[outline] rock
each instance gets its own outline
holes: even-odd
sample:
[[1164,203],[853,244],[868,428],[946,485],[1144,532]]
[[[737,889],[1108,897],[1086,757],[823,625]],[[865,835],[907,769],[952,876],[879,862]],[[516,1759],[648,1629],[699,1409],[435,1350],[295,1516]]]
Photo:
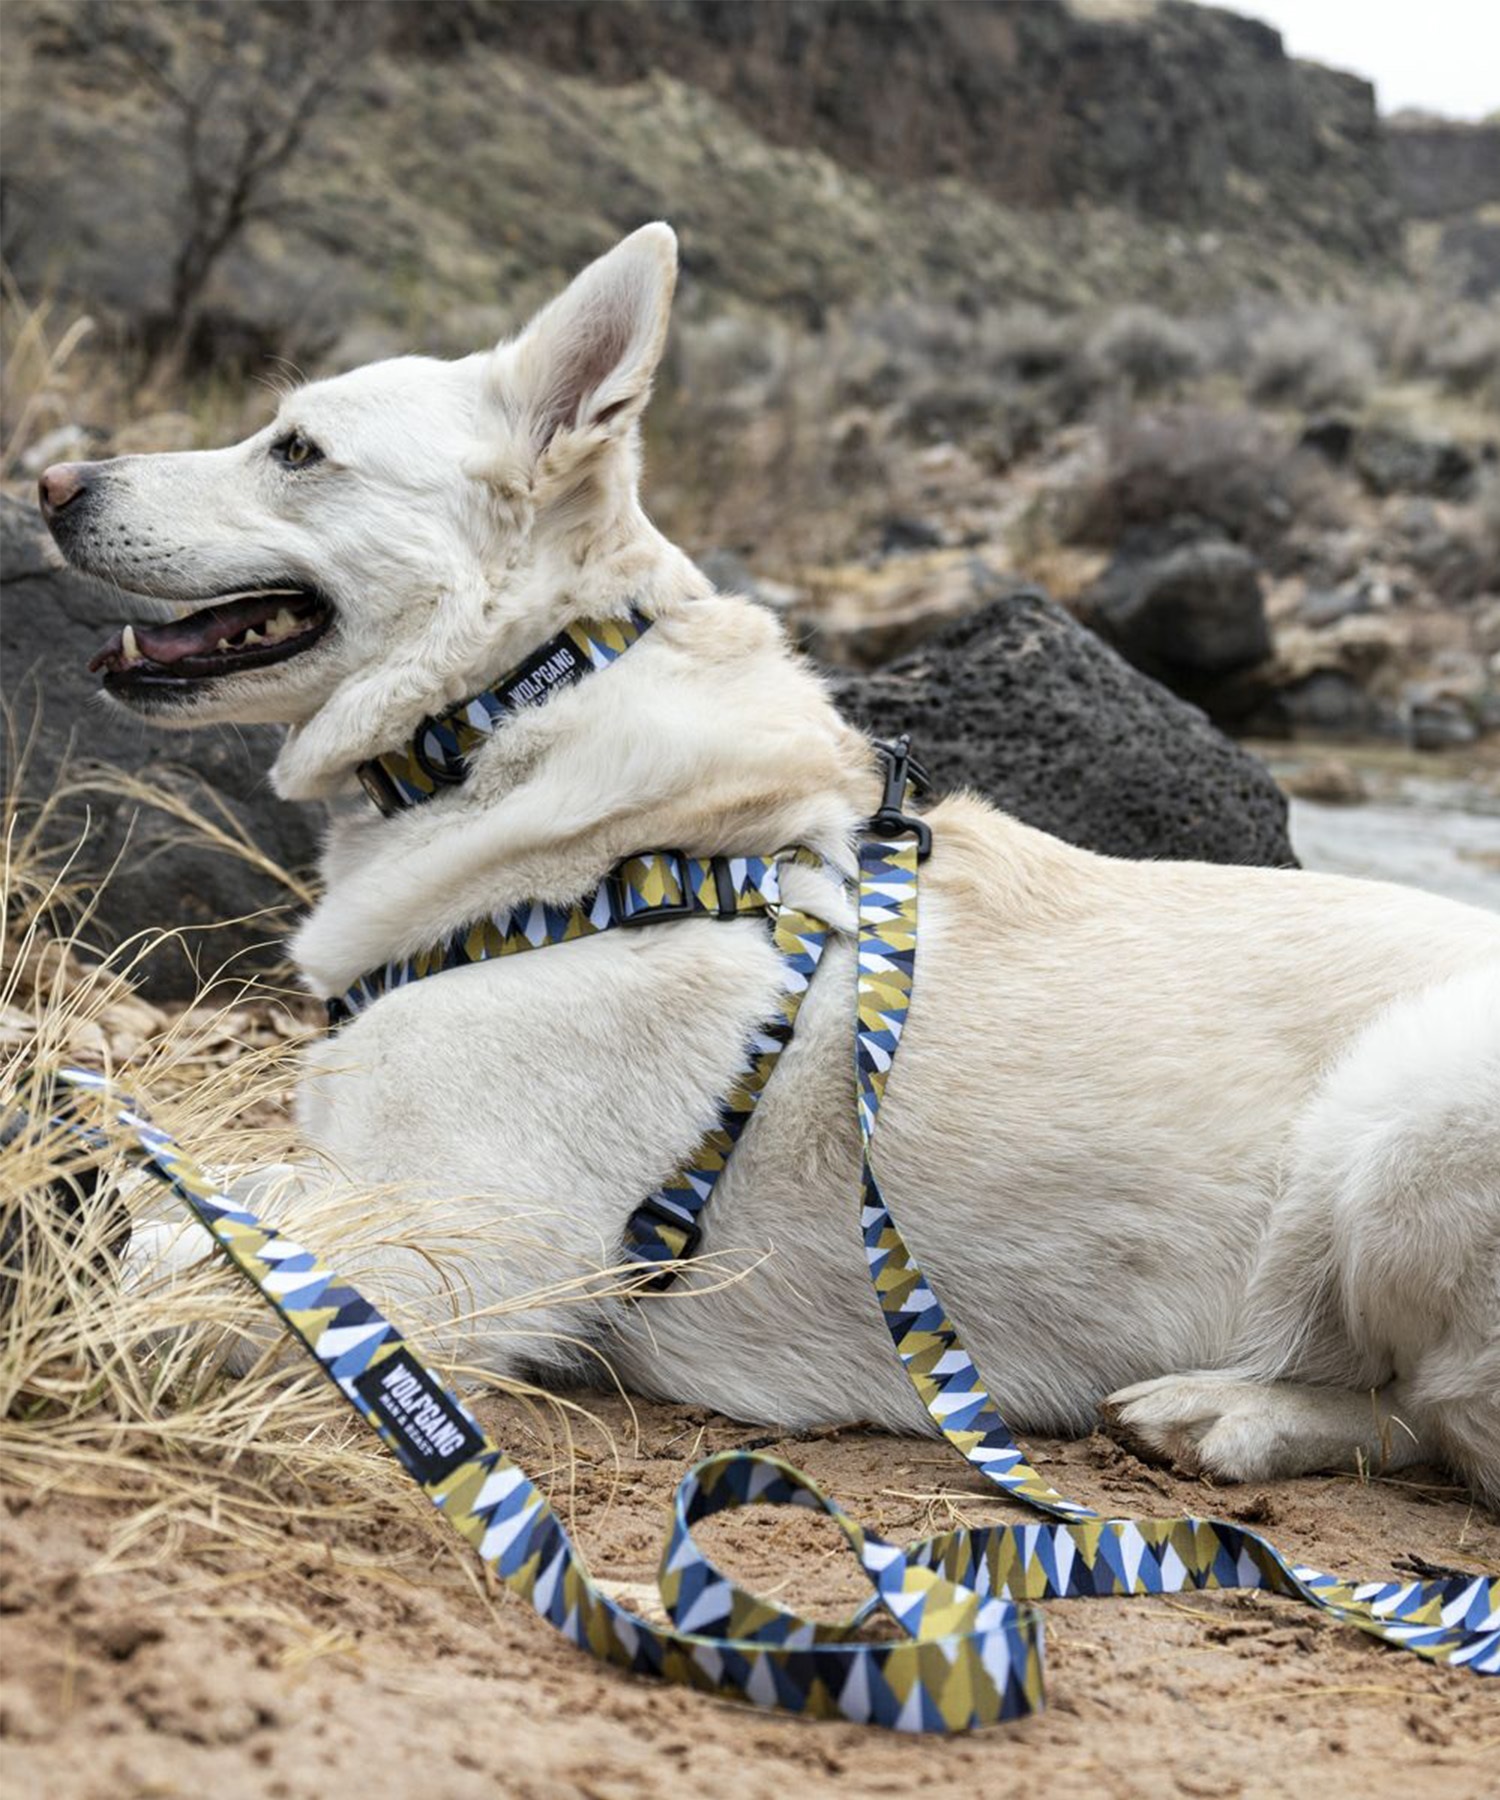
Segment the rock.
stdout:
[[1352,584],[1336,589],[1308,588],[1297,609],[1297,619],[1314,630],[1333,624],[1344,618],[1370,610],[1370,596],[1363,584]]
[[923,551],[805,571],[809,589],[804,603],[792,608],[792,617],[808,648],[829,661],[868,668],[878,666],[922,643],[940,624],[964,616],[1016,588],[1017,579],[966,548]]
[[1466,747],[1474,743],[1479,735],[1477,725],[1467,709],[1457,700],[1445,697],[1413,698],[1409,704],[1407,719],[1409,740],[1413,748],[1419,750],[1437,750]]
[[1328,804],[1345,805],[1361,803],[1368,798],[1368,791],[1360,773],[1340,758],[1325,758],[1292,771],[1281,779],[1283,791],[1294,797]]
[[1310,421],[1301,433],[1300,446],[1314,451],[1336,466],[1346,464],[1355,436],[1355,427],[1349,419],[1338,415],[1323,415]]
[[1287,684],[1274,695],[1278,725],[1294,730],[1337,735],[1363,735],[1377,729],[1377,707],[1354,678],[1340,669],[1321,668]]
[[802,589],[758,575],[736,554],[727,550],[711,550],[698,559],[699,566],[720,592],[737,594],[779,612],[784,612],[806,598]]
[[894,514],[885,519],[881,526],[880,552],[885,556],[942,547],[944,540],[942,529],[929,520],[902,514]]
[[1378,496],[1399,493],[1431,495],[1455,499],[1467,498],[1472,488],[1476,461],[1468,450],[1452,439],[1423,437],[1392,425],[1377,425],[1364,428],[1355,437],[1352,455],[1353,466],[1367,487]]
[[1082,613],[1100,634],[1137,667],[1177,688],[1232,675],[1266,660],[1272,649],[1257,558],[1243,546],[1222,540],[1205,540],[1180,546],[1163,555],[1137,559],[1127,547],[1084,598]]
[[939,790],[971,785],[1011,814],[1078,846],[1117,856],[1295,867],[1286,826],[1286,801],[1263,765],[1218,732],[1199,711],[1140,674],[1034,588],[1018,587],[988,605],[935,631],[914,653],[873,673],[838,673],[832,678],[835,697],[847,713],[880,736],[909,731]]
[[[21,740],[35,711],[35,732],[19,778],[22,804],[39,807],[54,793],[65,759],[75,777],[89,761],[124,770],[216,819],[216,806],[263,852],[294,873],[306,872],[316,859],[321,809],[297,808],[273,797],[265,776],[281,737],[271,728],[207,728],[191,732],[159,732],[98,701],[98,680],[87,672],[87,661],[122,618],[118,593],[54,563],[47,535],[34,509],[0,495],[0,657]],[[112,949],[137,933],[189,928],[185,945],[171,940],[154,947],[138,966],[141,989],[149,999],[180,999],[198,992],[197,960],[206,976],[233,956],[232,971],[270,968],[278,959],[292,904],[287,888],[240,856],[212,846],[167,813],[96,792],[64,799],[46,835],[54,848],[77,842],[86,806],[93,812],[88,840],[75,874],[101,876],[119,858],[87,927],[88,940]]]

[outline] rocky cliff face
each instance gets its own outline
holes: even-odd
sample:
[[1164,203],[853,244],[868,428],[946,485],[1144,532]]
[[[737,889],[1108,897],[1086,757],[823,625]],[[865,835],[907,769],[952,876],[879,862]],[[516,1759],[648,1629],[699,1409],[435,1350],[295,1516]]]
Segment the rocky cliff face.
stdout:
[[1387,123],[1397,196],[1411,224],[1413,262],[1430,269],[1441,285],[1472,300],[1487,301],[1500,292],[1500,118],[1475,125],[1432,119],[1419,115],[1400,115]]
[[1405,212],[1413,218],[1442,218],[1488,206],[1500,206],[1500,121],[1472,124],[1427,118],[1419,115],[1401,115],[1389,121],[1387,126],[1396,191]]
[[[1144,298],[1180,311],[1256,293],[1323,293],[1395,262],[1400,230],[1379,124],[1364,83],[1287,59],[1269,28],[1206,7],[1136,4],[1097,19],[1053,0],[835,0],[609,0],[438,0],[376,10],[386,41],[309,124],[305,140],[215,273],[200,363],[216,369],[278,352],[303,362],[322,356],[354,318],[387,331],[357,348],[464,349],[523,314],[560,276],[646,217],[670,216],[684,238],[686,301],[770,308],[815,328],[839,308],[922,297],[976,312],[1028,300],[1060,308]],[[157,328],[170,310],[170,272],[191,203],[172,117],[126,57],[110,56],[67,0],[7,0],[5,258],[23,293],[49,295],[129,334]],[[155,3],[133,15],[158,43],[183,39],[192,10]],[[233,64],[212,98],[220,111],[257,112],[242,67]]]
[[756,0],[612,0],[442,0],[402,16],[411,43],[441,55],[481,41],[608,85],[639,81],[658,69],[712,94],[777,146],[815,150],[878,179],[958,178],[1008,204],[1039,210],[1101,203],[1188,226],[1257,222],[1279,234],[1306,232],[1359,257],[1388,257],[1397,250],[1397,214],[1371,87],[1359,79],[1288,58],[1274,29],[1226,11],[1174,2],[1110,8],[1102,17],[1058,0]]

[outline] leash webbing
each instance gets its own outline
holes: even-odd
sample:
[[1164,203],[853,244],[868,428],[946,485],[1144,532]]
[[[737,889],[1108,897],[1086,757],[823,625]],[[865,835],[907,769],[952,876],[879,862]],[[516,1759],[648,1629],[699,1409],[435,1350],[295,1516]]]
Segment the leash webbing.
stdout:
[[[153,1171],[169,1184],[483,1561],[574,1642],[611,1665],[763,1706],[908,1730],[946,1732],[1025,1715],[1043,1704],[1041,1599],[1252,1587],[1294,1598],[1429,1660],[1500,1675],[1500,1581],[1476,1577],[1353,1584],[1287,1560],[1253,1530],[1208,1518],[1106,1519],[1058,1494],[1026,1461],[898,1229],[875,1178],[871,1148],[880,1105],[910,1005],[917,927],[917,846],[909,841],[866,842],[860,858],[856,1065],[866,1252],[880,1304],[903,1364],[943,1436],[994,1486],[1050,1516],[1044,1522],[945,1532],[903,1549],[866,1530],[792,1465],[756,1452],[727,1451],[698,1464],[679,1485],[659,1583],[670,1627],[631,1613],[594,1584],[545,1497],[378,1311],[309,1252],[228,1199],[168,1136],[129,1109],[115,1113]],[[692,1525],[715,1513],[755,1503],[808,1506],[834,1517],[873,1585],[874,1597],[907,1635],[892,1644],[850,1639],[869,1607],[835,1625],[806,1619],[725,1579],[694,1541]],[[825,922],[783,906],[773,920],[791,986],[805,988],[830,933]],[[65,1080],[103,1093],[102,1077],[68,1071]]]
[[869,1270],[896,1349],[927,1411],[948,1442],[989,1482],[1061,1523],[954,1531],[912,1547],[912,1556],[974,1590],[1015,1600],[1175,1592],[1185,1588],[1252,1587],[1302,1600],[1351,1625],[1429,1659],[1500,1676],[1500,1579],[1461,1576],[1438,1580],[1353,1584],[1304,1565],[1292,1565],[1260,1534],[1227,1522],[1189,1515],[1157,1520],[1106,1519],[1059,1494],[1028,1462],[995,1405],[945,1310],[908,1249],[880,1190],[870,1153],[878,1112],[910,1006],[917,941],[918,849],[912,841],[866,841],[860,858],[858,1080],[862,1151],[863,1229]]

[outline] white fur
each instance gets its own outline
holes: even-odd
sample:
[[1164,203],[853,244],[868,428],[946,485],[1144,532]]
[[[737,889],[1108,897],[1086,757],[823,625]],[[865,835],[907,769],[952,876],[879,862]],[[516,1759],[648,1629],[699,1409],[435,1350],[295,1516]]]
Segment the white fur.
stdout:
[[[889,1200],[1007,1414],[1020,1429],[1084,1430],[1110,1394],[1128,1430],[1225,1478],[1278,1473],[1421,1445],[1500,1495],[1500,918],[1407,890],[1299,873],[1109,860],[1071,849],[963,795],[933,809],[914,1004],[877,1144]],[[618,664],[510,723],[481,751],[463,788],[389,821],[355,798],[339,812],[325,855],[325,894],[297,938],[298,961],[318,994],[512,899],[578,896],[621,854],[655,845],[742,853],[806,842],[850,869],[853,837],[879,791],[871,757],[763,611],[719,595],[639,510],[636,425],[665,333],[675,261],[671,233],[653,225],[600,259],[516,341],[452,365],[407,358],[297,390],[265,433],[219,453],[124,459],[106,470],[94,534],[71,553],[134,588],[182,601],[276,570],[314,582],[337,603],[338,628],[296,660],[224,680],[166,722],[279,719],[293,727],[274,774],[285,796],[352,795],[354,765],[518,660],[570,619],[642,607],[657,624]],[[601,1352],[633,1388],[792,1427],[863,1418],[907,1430],[926,1421],[888,1342],[860,1255],[852,1085],[853,969],[847,934],[830,947],[792,1043],[712,1202],[703,1260],[659,1301],[598,1297],[632,1207],[696,1145],[777,977],[762,928],[702,921],[619,934],[442,976],[393,993],[311,1054],[301,1116],[308,1140],[357,1184],[405,1183],[415,1245],[485,1227],[463,1266],[471,1317],[452,1353],[564,1379]],[[412,1318],[457,1304],[419,1251],[393,1245],[375,1278]],[[295,426],[326,452],[306,473],[272,467],[267,447]],[[798,897],[850,916],[828,883],[807,875]]]

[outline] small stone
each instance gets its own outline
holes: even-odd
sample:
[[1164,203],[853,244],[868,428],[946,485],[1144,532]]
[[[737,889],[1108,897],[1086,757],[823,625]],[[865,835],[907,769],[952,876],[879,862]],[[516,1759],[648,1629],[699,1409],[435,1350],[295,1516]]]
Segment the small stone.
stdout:
[[1479,734],[1475,721],[1458,702],[1445,699],[1429,699],[1412,702],[1408,716],[1408,735],[1413,748],[1420,750],[1439,750],[1468,746],[1475,742]]
[[1294,797],[1335,805],[1359,804],[1368,798],[1367,788],[1360,774],[1342,759],[1329,757],[1307,765],[1283,777],[1281,783],[1283,790]]

